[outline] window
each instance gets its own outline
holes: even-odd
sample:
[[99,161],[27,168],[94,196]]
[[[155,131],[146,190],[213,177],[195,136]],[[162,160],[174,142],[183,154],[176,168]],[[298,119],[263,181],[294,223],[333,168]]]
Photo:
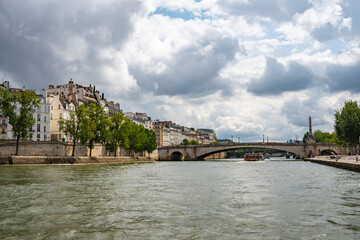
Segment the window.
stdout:
[[61,112],[59,115],[59,119],[62,119],[63,115]]
[[58,107],[59,110],[61,108],[59,104]]
[[41,114],[37,114],[37,121],[41,121]]
[[29,134],[29,139],[32,140],[33,136],[33,134]]
[[46,126],[44,126],[44,132],[46,132]]
[[48,139],[47,138],[47,135],[45,133],[44,135],[44,140]]
[[50,118],[52,121],[53,116],[51,112]]
[[46,123],[46,116],[44,116],[44,120]]
[[37,141],[41,140],[40,139],[40,134],[37,134]]
[[53,110],[53,106],[51,106],[51,110]]
[[40,124],[37,124],[37,132],[40,132]]

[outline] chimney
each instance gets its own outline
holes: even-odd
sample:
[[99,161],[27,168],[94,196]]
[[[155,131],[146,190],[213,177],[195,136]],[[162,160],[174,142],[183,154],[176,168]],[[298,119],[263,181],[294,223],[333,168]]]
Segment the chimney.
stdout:
[[41,92],[42,97],[46,99],[47,97],[47,91],[44,89],[42,89]]
[[309,116],[309,135],[313,136],[312,135],[312,125],[311,116]]

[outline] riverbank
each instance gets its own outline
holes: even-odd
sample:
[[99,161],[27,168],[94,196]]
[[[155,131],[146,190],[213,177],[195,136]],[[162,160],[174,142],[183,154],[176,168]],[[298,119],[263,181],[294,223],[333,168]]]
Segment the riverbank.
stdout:
[[347,156],[335,155],[331,155],[329,156],[318,156],[314,158],[309,158],[305,159],[305,161],[309,161],[311,162],[329,166],[340,168],[348,170],[360,172],[360,161],[356,162],[355,156]]
[[0,156],[0,165],[30,165],[35,164],[33,165],[63,164],[104,164],[127,163],[136,163],[155,162],[156,160],[146,157],[123,157],[125,156],[117,157],[91,157],[81,156],[77,157],[65,156]]

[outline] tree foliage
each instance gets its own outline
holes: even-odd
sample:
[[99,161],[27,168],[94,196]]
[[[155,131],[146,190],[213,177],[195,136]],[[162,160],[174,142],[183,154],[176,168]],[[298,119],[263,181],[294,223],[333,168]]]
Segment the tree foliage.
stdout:
[[107,147],[110,151],[114,152],[114,156],[116,156],[116,152],[118,147],[128,149],[129,147],[129,142],[128,138],[130,125],[130,120],[125,117],[122,113],[115,113],[110,119],[110,125],[108,129],[106,130],[105,135],[105,143]]
[[[27,140],[28,136],[29,129],[35,124],[35,120],[32,115],[35,109],[39,107],[40,100],[34,90],[26,90],[22,92],[17,92],[13,94],[8,91],[0,90],[0,109],[3,114],[8,118],[9,123],[12,127],[13,136],[15,137],[16,141],[16,151],[15,155],[18,155],[18,148],[20,140]],[[18,109],[18,111],[15,110]]]
[[343,145],[353,147],[359,143],[360,129],[360,108],[357,102],[349,100],[351,101],[346,101],[343,108],[335,112],[335,122],[334,126],[337,136]]
[[144,150],[148,152],[148,153],[152,153],[157,147],[156,136],[155,132],[153,130],[145,129],[146,139],[144,146]]
[[76,144],[79,140],[82,144],[86,144],[88,140],[92,138],[93,137],[92,133],[92,128],[90,120],[87,115],[87,111],[85,105],[80,105],[82,106],[77,107],[75,111],[76,112],[70,112],[70,116],[69,119],[67,119],[59,120],[60,130],[64,132],[64,134],[69,136],[72,138],[73,144],[72,157],[73,155],[74,157]]
[[88,146],[90,150],[90,157],[92,154],[92,149],[94,148],[94,144],[96,143],[100,143],[105,144],[105,139],[106,131],[110,125],[110,121],[105,112],[102,106],[98,105],[92,102],[86,110],[86,113],[88,121],[89,121],[87,125],[89,127],[88,131],[89,131],[88,141],[87,139]]
[[182,145],[190,145],[190,141],[187,139],[183,139],[181,143],[179,144]]
[[200,145],[198,144],[200,143],[195,140],[191,140],[190,143],[190,145]]
[[[314,138],[316,143],[338,143],[338,141],[336,132],[331,133],[327,132],[323,132],[320,130],[316,130],[313,135]],[[304,134],[303,141],[305,143],[307,143],[307,139],[309,135],[309,132],[307,132]]]

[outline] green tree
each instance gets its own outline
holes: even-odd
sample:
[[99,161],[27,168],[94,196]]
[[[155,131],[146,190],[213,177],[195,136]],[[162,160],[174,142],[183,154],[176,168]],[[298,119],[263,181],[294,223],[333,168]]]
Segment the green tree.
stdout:
[[153,130],[145,129],[146,141],[145,140],[144,150],[145,150],[150,154],[157,148],[156,135],[154,131]]
[[[35,109],[39,107],[40,100],[34,90],[26,90],[22,92],[18,92],[13,94],[7,91],[0,90],[0,108],[3,114],[9,119],[9,123],[12,127],[13,136],[15,137],[16,141],[16,150],[15,155],[18,155],[19,140],[26,140],[28,137],[28,132],[31,126],[35,125],[35,119],[31,116]],[[18,110],[17,112],[14,110]]]
[[304,134],[303,139],[303,143],[307,143],[308,135],[309,137],[309,132],[308,131]]
[[86,113],[86,108],[84,105],[80,105],[80,106],[76,108],[75,112],[70,112],[70,118],[66,120],[65,119],[61,120],[59,120],[60,130],[64,132],[64,134],[69,136],[72,138],[73,144],[72,156],[76,155],[75,154],[75,150],[76,144],[79,140],[82,144],[86,144],[87,141],[93,137],[92,134],[93,133],[90,119],[89,118]]
[[133,152],[138,153],[142,151],[144,151],[144,146],[146,138],[145,129],[142,125],[137,125],[136,123],[132,123],[130,124],[129,139],[129,150],[130,148]]
[[195,140],[191,140],[190,143],[190,145],[199,145],[199,143]]
[[179,144],[182,145],[190,145],[190,141],[187,139],[183,139],[181,143]]
[[87,109],[86,113],[88,117],[89,121],[88,125],[89,129],[88,130],[92,132],[87,134],[89,138],[87,142],[90,151],[89,155],[92,156],[92,150],[94,147],[96,142],[97,143],[105,144],[105,134],[107,129],[110,125],[110,121],[105,112],[102,106],[92,103],[91,103]]
[[114,152],[114,156],[116,156],[116,152],[118,147],[127,149],[128,147],[129,149],[129,139],[128,137],[130,129],[130,120],[123,115],[122,113],[116,113],[111,117],[110,121],[110,126],[106,132],[106,145],[110,151]]
[[352,147],[356,146],[359,142],[360,130],[360,108],[357,102],[351,100],[347,102],[346,100],[343,108],[335,112],[335,122],[334,127],[338,138],[343,145],[347,146]]

